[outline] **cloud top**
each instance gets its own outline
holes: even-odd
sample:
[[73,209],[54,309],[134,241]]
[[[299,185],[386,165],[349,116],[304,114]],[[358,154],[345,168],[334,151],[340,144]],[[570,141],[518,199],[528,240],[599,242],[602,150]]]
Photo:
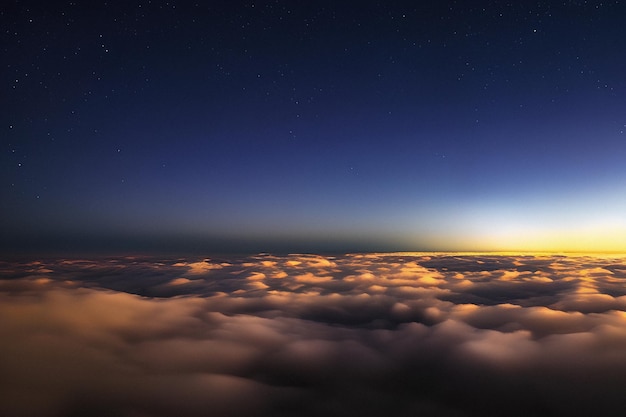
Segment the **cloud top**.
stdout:
[[0,366],[0,415],[41,416],[119,415],[126,416],[242,416],[401,415],[463,416],[486,415],[619,415],[626,412],[622,399],[626,378],[626,258],[599,257],[393,254],[360,254],[333,256],[264,254],[250,257],[222,259],[128,258],[85,260],[56,259],[0,263]]

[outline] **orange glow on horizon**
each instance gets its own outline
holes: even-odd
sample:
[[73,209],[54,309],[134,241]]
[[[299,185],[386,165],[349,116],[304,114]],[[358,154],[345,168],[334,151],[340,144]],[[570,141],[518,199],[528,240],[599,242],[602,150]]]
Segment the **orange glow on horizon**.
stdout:
[[538,214],[530,214],[525,218],[497,212],[483,213],[459,219],[454,223],[437,230],[433,230],[421,235],[421,246],[430,247],[443,251],[496,252],[518,253],[522,252],[579,253],[626,253],[626,217],[614,215],[601,215],[597,213],[586,218],[578,213],[568,218],[565,214],[560,218]]
[[621,224],[615,224],[591,225],[574,229],[554,229],[540,230],[528,228],[511,229],[489,233],[479,237],[472,243],[477,247],[498,251],[550,252],[604,253],[626,253],[626,227]]

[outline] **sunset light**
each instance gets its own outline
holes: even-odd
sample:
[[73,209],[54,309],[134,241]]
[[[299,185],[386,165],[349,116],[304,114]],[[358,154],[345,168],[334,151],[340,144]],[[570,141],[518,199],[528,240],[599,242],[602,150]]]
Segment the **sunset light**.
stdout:
[[209,1],[163,0],[89,1],[5,0],[0,7],[0,355],[0,417],[626,417],[626,1],[376,0],[247,0]]

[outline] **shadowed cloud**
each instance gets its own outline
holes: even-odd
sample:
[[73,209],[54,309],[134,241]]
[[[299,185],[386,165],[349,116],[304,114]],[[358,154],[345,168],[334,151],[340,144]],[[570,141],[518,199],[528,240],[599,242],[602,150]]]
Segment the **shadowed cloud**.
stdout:
[[226,259],[130,258],[79,260],[50,259],[0,263],[0,331],[1,343],[0,414],[45,417],[91,415],[154,416],[213,416],[430,415],[434,416],[535,415],[561,416],[616,415],[626,412],[622,399],[626,378],[626,297],[624,293],[625,258],[595,257],[391,254],[325,256],[303,255],[261,255]]

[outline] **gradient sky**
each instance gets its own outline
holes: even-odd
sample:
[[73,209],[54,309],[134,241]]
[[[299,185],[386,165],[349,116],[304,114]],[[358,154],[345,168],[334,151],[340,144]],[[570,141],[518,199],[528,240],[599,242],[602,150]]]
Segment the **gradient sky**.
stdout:
[[1,37],[0,134],[0,243],[3,250],[203,250],[222,251],[367,250],[567,250],[626,251],[626,47],[625,6],[621,1],[511,2],[498,1],[466,2],[448,1],[182,2],[176,1],[72,2],[9,1],[0,8]]

